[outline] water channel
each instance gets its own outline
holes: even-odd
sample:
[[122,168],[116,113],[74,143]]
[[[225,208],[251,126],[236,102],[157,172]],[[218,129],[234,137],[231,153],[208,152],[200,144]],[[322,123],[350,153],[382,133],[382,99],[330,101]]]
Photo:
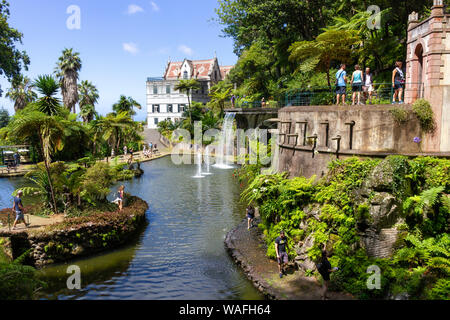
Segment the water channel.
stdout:
[[[246,299],[263,299],[262,295],[257,291],[226,253],[223,243],[226,233],[244,219],[245,205],[239,202],[240,185],[232,176],[232,171],[211,168],[211,174],[202,179],[193,179],[197,171],[196,164],[180,166],[173,164],[169,156],[161,159],[141,164],[145,172],[142,177],[124,183],[127,192],[140,197],[148,202],[150,208],[147,212],[148,224],[132,243],[114,251],[60,265],[51,266],[38,271],[39,276],[50,285],[41,295],[41,299]],[[14,189],[23,186],[24,178],[0,179],[0,208],[11,207],[11,194]],[[73,264],[78,265],[81,269],[82,290],[68,290],[66,286],[67,274],[67,267]],[[116,185],[110,190],[117,190]]]

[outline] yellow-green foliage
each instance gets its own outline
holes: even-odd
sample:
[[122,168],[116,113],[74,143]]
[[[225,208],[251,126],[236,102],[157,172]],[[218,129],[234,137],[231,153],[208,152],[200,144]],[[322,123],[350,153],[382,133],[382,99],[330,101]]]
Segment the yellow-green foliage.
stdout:
[[[320,180],[301,178],[287,179],[285,174],[260,175],[249,181],[249,185],[242,195],[243,199],[259,206],[262,219],[260,226],[263,230],[268,248],[267,253],[269,257],[275,258],[273,242],[280,230],[284,230],[288,237],[288,243],[291,248],[299,241],[310,235],[314,237],[314,244],[307,254],[313,261],[320,256],[319,245],[325,243],[331,244],[333,254],[329,261],[335,266],[339,266],[340,271],[333,274],[332,283],[335,288],[353,293],[361,298],[385,298],[388,293],[399,293],[408,292],[412,298],[441,298],[448,293],[448,282],[444,281],[449,271],[449,214],[448,196],[450,184],[450,160],[424,157],[409,160],[405,157],[396,156],[388,158],[383,165],[388,165],[393,182],[392,191],[397,200],[403,203],[406,222],[401,229],[406,235],[399,239],[393,259],[370,259],[359,244],[358,223],[371,223],[370,208],[368,203],[356,204],[355,195],[381,160],[351,158],[330,163],[328,175]],[[366,284],[368,275],[366,271],[369,266],[374,264],[378,265],[383,273],[381,290],[368,290]],[[300,231],[300,224],[307,226]]]

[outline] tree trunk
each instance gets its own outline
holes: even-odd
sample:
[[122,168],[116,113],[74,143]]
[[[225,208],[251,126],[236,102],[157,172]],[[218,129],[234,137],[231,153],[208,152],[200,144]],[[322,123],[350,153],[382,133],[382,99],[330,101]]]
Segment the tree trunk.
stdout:
[[190,92],[188,89],[187,93],[188,99],[189,110],[190,118],[190,123],[192,126],[192,114],[191,107],[190,96]]
[[48,177],[51,194],[53,204],[54,208],[54,213],[57,214],[58,214],[58,212],[55,197],[50,170],[47,158],[46,158],[44,149],[44,145],[43,143],[41,134],[39,133],[40,142],[44,160],[44,163]]

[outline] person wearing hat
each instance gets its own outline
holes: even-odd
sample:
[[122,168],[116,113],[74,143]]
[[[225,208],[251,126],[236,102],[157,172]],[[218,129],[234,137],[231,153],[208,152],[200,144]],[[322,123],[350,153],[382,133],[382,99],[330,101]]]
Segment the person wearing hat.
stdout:
[[24,223],[26,227],[30,226],[25,222],[24,214],[24,210],[21,197],[22,197],[23,193],[20,189],[17,193],[17,196],[14,197],[13,209],[16,215],[16,218],[12,229],[15,230],[16,228],[16,224],[22,222]]

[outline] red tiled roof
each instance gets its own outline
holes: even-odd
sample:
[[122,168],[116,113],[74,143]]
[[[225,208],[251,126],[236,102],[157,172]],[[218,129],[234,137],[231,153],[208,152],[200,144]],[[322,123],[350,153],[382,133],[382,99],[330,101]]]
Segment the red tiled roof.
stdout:
[[[191,77],[199,79],[209,79],[211,75],[214,65],[216,59],[209,59],[205,60],[186,60],[190,65],[192,72]],[[174,80],[178,79],[182,77],[181,70],[182,64],[183,66],[184,61],[179,62],[169,62],[164,78],[167,80]]]
[[229,73],[233,68],[235,66],[220,66],[221,77],[223,81]]

